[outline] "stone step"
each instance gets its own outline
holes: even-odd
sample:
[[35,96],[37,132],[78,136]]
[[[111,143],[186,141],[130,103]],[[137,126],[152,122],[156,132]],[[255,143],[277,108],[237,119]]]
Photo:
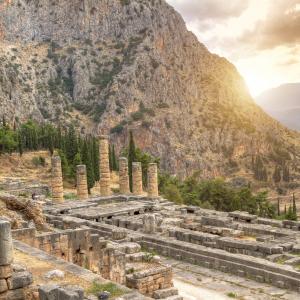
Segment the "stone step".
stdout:
[[176,295],[172,296],[164,299],[167,300],[183,300],[183,297],[178,295]]
[[177,288],[172,287],[170,288],[158,290],[153,293],[153,298],[156,299],[169,299],[168,297],[176,296],[178,295],[178,291]]

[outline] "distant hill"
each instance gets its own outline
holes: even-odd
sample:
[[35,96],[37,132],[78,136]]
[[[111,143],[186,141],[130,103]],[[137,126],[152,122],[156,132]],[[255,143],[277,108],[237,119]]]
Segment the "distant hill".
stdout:
[[256,101],[266,112],[286,126],[291,129],[300,130],[300,83],[292,83],[290,84],[285,84],[275,88],[266,91],[256,98]]

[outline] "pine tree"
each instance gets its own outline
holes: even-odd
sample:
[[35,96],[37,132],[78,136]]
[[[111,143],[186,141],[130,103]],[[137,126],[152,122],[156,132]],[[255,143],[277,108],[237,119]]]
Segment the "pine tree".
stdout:
[[285,207],[284,211],[285,217],[287,214],[287,208],[285,203]]
[[275,183],[279,183],[281,180],[281,168],[278,166],[276,166],[273,174],[273,179]]
[[109,146],[109,165],[110,171],[113,171],[112,160],[112,149],[110,143]]
[[278,196],[277,201],[277,211],[279,217],[281,215],[280,208],[280,200]]
[[99,162],[99,145],[96,139],[97,138],[93,138],[92,144],[93,150],[93,158],[92,156],[93,161],[94,177],[95,181],[99,181],[100,179]]
[[297,217],[297,209],[296,204],[295,193],[293,193],[293,212]]
[[61,159],[61,161],[63,177],[65,179],[69,178],[70,174],[70,169],[68,161],[65,154],[62,150],[59,150],[58,153]]
[[135,162],[136,156],[136,151],[134,139],[132,131],[130,131],[130,136],[128,152],[128,165],[129,179],[130,189],[132,193],[132,163]]
[[87,176],[87,180],[89,193],[91,192],[91,188],[93,187],[95,182],[94,175],[94,170],[93,170],[91,154],[90,148],[87,140],[85,140],[83,145],[82,154],[82,161],[86,166]]
[[18,134],[18,150],[21,157],[23,154],[23,146],[22,135],[20,131]]
[[283,170],[283,175],[282,177],[283,181],[288,182],[290,181],[290,174],[289,167],[286,165],[284,165]]
[[66,154],[68,161],[73,161],[77,152],[78,152],[78,147],[77,138],[75,130],[73,126],[70,126],[67,134],[66,141]]
[[77,166],[82,164],[81,154],[78,152],[75,156],[73,161],[72,164],[71,173],[71,177],[74,179],[76,179],[76,172]]
[[112,170],[114,171],[118,171],[118,163],[116,157],[115,151],[115,147],[113,144],[112,149]]
[[6,120],[4,114],[2,117],[2,126],[5,128],[7,124],[6,125]]

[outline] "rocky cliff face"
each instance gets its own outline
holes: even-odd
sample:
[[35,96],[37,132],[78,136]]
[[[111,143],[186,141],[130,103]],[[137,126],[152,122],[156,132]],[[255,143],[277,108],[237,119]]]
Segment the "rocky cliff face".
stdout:
[[186,28],[181,16],[163,0],[53,0],[7,0],[2,3],[0,9],[1,38],[0,55],[0,112],[20,121],[30,117],[40,120],[66,124],[72,122],[83,132],[109,132],[113,141],[120,147],[126,140],[129,128],[134,130],[137,143],[141,148],[161,157],[162,167],[183,177],[197,170],[202,170],[203,176],[236,174],[250,169],[253,155],[261,154],[270,167],[276,163],[274,158],[282,153],[296,164],[297,154],[296,133],[289,131],[268,116],[253,102],[242,79],[233,65],[225,59],[210,53]]

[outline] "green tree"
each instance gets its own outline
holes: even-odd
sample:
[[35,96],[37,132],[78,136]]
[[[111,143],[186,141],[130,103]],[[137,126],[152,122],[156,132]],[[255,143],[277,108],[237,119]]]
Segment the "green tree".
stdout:
[[91,152],[90,146],[87,140],[85,140],[83,145],[82,154],[82,163],[86,165],[87,177],[88,189],[89,193],[91,192],[91,188],[93,187],[95,182],[94,175],[94,170],[92,165],[92,161]]
[[273,174],[273,180],[275,183],[279,183],[281,180],[281,168],[278,166],[276,166]]
[[132,193],[132,163],[136,161],[136,152],[134,139],[132,131],[130,131],[129,145],[128,150],[128,165],[129,179],[130,189]]

